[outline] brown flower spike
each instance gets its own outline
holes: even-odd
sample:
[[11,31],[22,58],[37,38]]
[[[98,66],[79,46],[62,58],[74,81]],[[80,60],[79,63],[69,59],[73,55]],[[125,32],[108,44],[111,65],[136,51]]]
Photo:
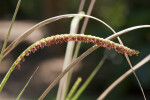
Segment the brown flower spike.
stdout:
[[130,56],[134,55],[138,55],[139,53],[139,51],[134,50],[127,47],[119,44],[117,43],[111,42],[113,41],[107,40],[102,38],[89,35],[77,34],[61,34],[63,35],[58,35],[45,38],[39,41],[38,41],[29,47],[19,56],[15,62],[16,68],[19,69],[20,69],[21,64],[25,61],[25,56],[29,56],[31,53],[32,52],[34,53],[36,51],[40,48],[43,48],[47,46],[48,47],[52,44],[56,43],[56,44],[64,42],[73,41],[79,41],[87,43],[91,42],[92,43],[98,46],[104,47],[108,49],[113,49],[119,53],[124,54],[130,55]]

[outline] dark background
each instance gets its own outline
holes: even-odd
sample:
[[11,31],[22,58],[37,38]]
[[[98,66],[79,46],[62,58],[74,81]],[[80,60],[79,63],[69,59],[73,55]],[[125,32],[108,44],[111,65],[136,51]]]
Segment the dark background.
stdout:
[[[45,48],[41,50],[27,58],[26,62],[22,66],[20,71],[15,70],[9,80],[4,89],[4,98],[8,97],[12,98],[13,97],[15,98],[21,90],[26,82],[37,66],[46,61],[51,61],[55,58],[53,66],[53,71],[55,66],[60,66],[52,74],[54,77],[51,79],[47,79],[46,78],[47,82],[43,82],[42,78],[37,81],[35,81],[39,76],[35,75],[36,78],[32,80],[28,87],[23,96],[24,98],[29,99],[37,98],[46,88],[51,81],[53,81],[60,72],[63,62],[63,58],[65,54],[66,43],[60,45],[55,45],[49,48]],[[150,0],[139,0],[141,1],[133,0],[97,0],[94,7],[91,15],[101,19],[111,26],[117,32],[122,30],[126,28],[138,25],[146,25],[150,24]],[[51,17],[57,16],[63,14],[68,14],[77,13],[80,4],[80,0],[22,0],[20,8],[17,16],[15,21],[32,21],[36,23]],[[124,56],[120,54],[112,53],[116,55],[112,58],[109,58],[105,63],[93,80],[78,100],[90,100],[95,99],[115,80],[130,68]],[[140,51],[139,56],[130,57],[131,62],[134,66],[136,64],[150,53],[150,29],[140,29],[133,31],[120,37],[124,44],[129,47]],[[135,99],[137,100],[141,100],[143,99],[141,91],[135,78],[133,75],[131,75],[126,79],[113,90],[106,98],[106,100],[114,100],[118,99],[127,100],[125,99],[131,100]],[[80,68],[73,74],[72,85],[79,75],[83,78],[83,82],[87,78],[103,56],[104,52],[108,52],[103,48],[99,48],[91,54],[84,59],[80,65],[79,63]],[[62,19],[60,20],[45,26],[47,31],[42,38],[56,34],[64,34],[69,32],[71,19]],[[100,23],[94,20],[90,19],[86,29],[85,33],[105,38],[112,34],[110,30]],[[150,98],[150,63],[149,61],[148,63],[144,65],[138,70],[136,72],[145,92],[147,99]],[[0,0],[0,20],[4,21],[11,20],[18,0]],[[24,41],[15,48],[4,60],[6,59],[10,60],[11,58],[10,64],[7,68],[12,64],[20,53],[32,43]],[[89,44],[82,43],[79,55],[85,51],[93,45]],[[49,94],[46,98],[55,98],[57,92],[58,84]],[[87,11],[90,1],[91,0],[86,0],[84,11]],[[7,70],[0,74],[0,79],[2,80]],[[81,28],[83,20],[82,20],[79,27],[79,33]],[[0,46],[2,47],[3,40],[0,40],[1,44]],[[60,65],[56,62],[58,59],[61,64]],[[0,68],[6,67],[5,63]],[[109,56],[113,55],[110,52]],[[39,72],[42,70],[40,67]],[[0,37],[3,33],[0,33]],[[49,74],[50,72],[46,72]]]

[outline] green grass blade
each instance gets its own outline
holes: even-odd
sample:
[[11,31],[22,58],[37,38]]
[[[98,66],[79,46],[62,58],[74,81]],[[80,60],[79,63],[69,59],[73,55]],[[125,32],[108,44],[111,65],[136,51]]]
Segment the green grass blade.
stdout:
[[79,89],[75,95],[73,96],[71,100],[77,100],[79,97],[87,87],[94,77],[99,70],[103,64],[106,58],[104,57],[103,57],[99,64],[98,64],[94,70],[88,78],[84,83]]
[[39,68],[39,65],[31,76],[26,84],[22,90],[17,97],[16,100],[19,100],[22,95],[24,92],[29,83]]
[[79,76],[78,78],[73,86],[70,91],[66,98],[66,100],[70,100],[70,99],[74,94],[76,91],[82,80],[81,76],[80,78]]
[[12,20],[10,25],[9,30],[6,37],[1,51],[0,58],[0,64],[3,58],[3,54],[7,44],[9,36],[10,36],[10,31],[11,33],[12,27],[14,22],[18,11],[20,6],[21,0],[19,0],[16,7]]

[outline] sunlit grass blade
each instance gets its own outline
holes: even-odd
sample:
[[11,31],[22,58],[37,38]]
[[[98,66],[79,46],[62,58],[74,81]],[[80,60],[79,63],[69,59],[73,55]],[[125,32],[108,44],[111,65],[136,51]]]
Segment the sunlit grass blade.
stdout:
[[73,100],[77,100],[79,97],[87,87],[90,83],[96,74],[102,66],[106,58],[104,56],[99,63],[90,75],[80,88],[78,90],[75,95],[70,99]]
[[2,48],[0,56],[0,64],[3,58],[3,54],[7,44],[8,40],[9,37],[14,23],[16,16],[20,6],[21,0],[19,0],[16,7],[12,20],[7,34]]
[[[131,74],[133,73],[132,70],[133,69],[129,69],[128,71],[121,76],[108,87],[98,98],[97,100],[103,100],[114,88],[126,78]],[[150,54],[146,57],[133,67],[134,72],[135,71],[141,67],[145,64],[150,61]]]
[[80,84],[82,80],[81,76],[80,78],[79,76],[78,78],[71,89],[66,98],[66,100],[70,100],[72,96],[73,96]]
[[[68,77],[70,76],[68,72],[60,81],[59,88],[58,87],[57,99],[55,100],[64,100],[67,92],[68,90],[69,85],[70,81]],[[71,63],[72,59],[73,52],[75,43],[74,41],[71,41],[67,43],[66,52],[64,60],[64,62],[62,70],[63,72],[64,68],[65,70],[67,66]],[[70,32],[68,33],[73,34],[77,34],[77,32],[80,20],[84,17],[81,16],[77,16],[73,18],[71,22],[70,28]],[[79,14],[84,14],[84,12],[79,12]]]
[[16,100],[19,100],[22,95],[24,92],[29,83],[39,68],[39,65],[31,76],[26,84],[22,90],[17,97]]

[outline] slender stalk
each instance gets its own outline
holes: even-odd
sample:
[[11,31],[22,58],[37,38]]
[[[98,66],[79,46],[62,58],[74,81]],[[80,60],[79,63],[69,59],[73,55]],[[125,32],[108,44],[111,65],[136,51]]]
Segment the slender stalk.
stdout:
[[16,100],[19,100],[22,95],[24,92],[29,83],[39,68],[39,66],[38,66],[31,76],[26,84],[22,90],[17,97]]
[[96,67],[88,78],[79,89],[76,93],[71,99],[72,100],[77,100],[79,97],[87,87],[90,83],[96,74],[102,66],[105,61],[106,58],[104,56]]
[[146,97],[144,91],[140,82],[138,78],[138,77],[133,69],[133,67],[129,58],[127,54],[125,54],[125,56],[132,71],[138,83],[142,93],[144,98],[144,100],[146,100]]
[[[129,70],[121,76],[108,87],[98,98],[97,100],[103,100],[114,88],[126,78],[131,74],[132,74],[133,70],[132,72],[132,69]],[[134,72],[135,71],[139,68],[143,66],[141,65],[143,65],[150,61],[150,54],[146,57],[133,67]]]
[[79,76],[78,78],[73,86],[68,94],[68,97],[67,95],[66,100],[70,100],[72,96],[73,96],[76,91],[82,80],[81,76],[80,78]]
[[138,26],[134,26],[123,30],[118,32],[115,34],[108,37],[110,39],[112,39],[126,33],[131,31],[143,28],[150,28],[150,25],[140,25]]
[[7,44],[8,39],[10,35],[10,33],[12,29],[16,16],[20,6],[21,0],[19,0],[16,7],[12,20],[10,26],[6,37],[1,51],[0,58],[0,64],[3,58],[3,54]]
[[[93,9],[94,5],[96,1],[97,0],[91,0],[87,13],[87,15],[91,15],[91,13]],[[86,18],[85,19],[83,23],[83,27],[82,25],[81,32],[80,31],[81,34],[85,33],[85,30],[87,26],[89,18],[88,17]]]
[[79,12],[83,11],[83,10],[85,3],[86,0],[81,0],[80,5],[78,11]]

